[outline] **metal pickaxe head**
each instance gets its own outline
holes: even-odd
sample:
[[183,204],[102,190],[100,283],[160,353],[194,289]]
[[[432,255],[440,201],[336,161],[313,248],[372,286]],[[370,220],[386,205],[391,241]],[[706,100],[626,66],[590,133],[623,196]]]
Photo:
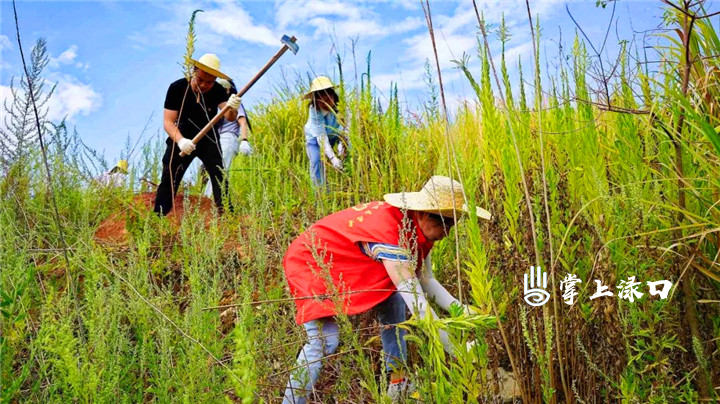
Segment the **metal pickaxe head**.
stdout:
[[290,50],[295,54],[297,54],[299,47],[296,43],[296,39],[293,35],[293,37],[288,37],[287,35],[283,35],[281,42]]

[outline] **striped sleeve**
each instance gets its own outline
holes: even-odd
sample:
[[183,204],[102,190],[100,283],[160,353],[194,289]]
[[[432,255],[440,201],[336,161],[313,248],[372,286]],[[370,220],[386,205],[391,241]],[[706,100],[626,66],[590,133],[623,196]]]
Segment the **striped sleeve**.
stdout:
[[384,260],[393,261],[411,261],[411,255],[409,251],[396,245],[382,243],[360,242],[359,245],[362,252],[369,257],[379,262]]

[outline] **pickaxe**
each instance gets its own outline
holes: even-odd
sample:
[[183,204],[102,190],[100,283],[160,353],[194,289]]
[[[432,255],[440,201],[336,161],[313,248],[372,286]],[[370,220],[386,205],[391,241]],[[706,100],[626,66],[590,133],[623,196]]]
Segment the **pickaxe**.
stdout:
[[[266,72],[287,50],[291,50],[296,55],[300,47],[296,43],[296,38],[283,35],[281,40],[283,46],[268,62],[237,94],[238,97],[242,97],[256,82],[259,78],[263,76]],[[196,136],[191,140],[195,145],[201,140],[224,115],[228,111],[230,107],[226,105],[212,120],[208,122]],[[179,156],[185,156],[185,153],[181,152]]]

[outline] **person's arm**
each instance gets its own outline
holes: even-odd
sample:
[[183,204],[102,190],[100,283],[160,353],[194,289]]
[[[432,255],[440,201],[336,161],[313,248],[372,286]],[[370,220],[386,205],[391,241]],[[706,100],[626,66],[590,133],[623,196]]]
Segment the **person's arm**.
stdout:
[[[237,120],[237,110],[232,108],[229,108],[225,113],[223,116],[226,120],[230,121],[234,121]],[[218,105],[218,109],[222,110],[227,104],[227,102],[223,102]]]
[[321,123],[321,127],[319,131],[318,142],[321,147],[323,147],[324,153],[328,159],[332,160],[337,158],[329,141],[327,133],[327,120],[322,114],[318,114],[320,117]]
[[[419,281],[415,275],[414,266],[411,261],[404,261],[382,260],[388,275],[408,307],[414,314],[421,318],[425,318],[428,314],[434,319],[438,318],[436,314],[429,305],[426,299]],[[447,334],[444,330],[439,330],[439,337],[445,351],[450,354],[454,354],[454,350]]]
[[253,154],[253,149],[248,140],[247,135],[247,119],[244,115],[244,112],[240,112],[243,114],[238,118],[238,122],[240,130],[240,137],[239,141],[240,143],[239,150],[241,154],[248,156]]
[[435,303],[447,312],[449,312],[451,306],[454,304],[464,307],[466,312],[468,312],[467,307],[463,306],[458,299],[457,299],[450,293],[447,290],[433,275],[432,266],[433,265],[429,254],[424,260],[423,271],[420,277],[420,281],[422,288],[427,294],[428,298],[435,301]]
[[163,123],[164,129],[168,135],[174,142],[178,142],[184,138],[176,124],[178,117],[178,111],[174,110],[164,109]]
[[237,120],[239,116],[238,111],[241,106],[241,102],[240,98],[234,93],[229,95],[228,97],[226,92],[221,89],[222,97],[224,101],[219,104],[218,108],[222,109],[229,105],[230,107],[223,116],[227,121],[232,122]]
[[247,119],[245,116],[241,116],[238,118],[238,122],[240,129],[240,140],[243,141],[247,141],[248,139],[248,130]]
[[338,144],[337,153],[337,154],[340,158],[344,159],[348,153],[351,147],[350,140],[348,135],[342,135],[340,140]]
[[335,165],[335,160],[339,160],[332,147],[329,141],[327,134],[323,134],[318,139],[318,143],[322,145],[324,152],[324,153],[329,160]]
[[334,151],[329,141],[328,134],[329,131],[335,131],[336,129],[337,122],[334,115],[334,112],[330,112],[323,117],[323,137],[322,142],[324,153],[336,169],[343,169],[342,161],[338,157]]
[[164,105],[163,124],[164,129],[170,138],[174,141],[177,146],[183,153],[188,154],[192,153],[196,149],[195,145],[191,140],[184,137],[178,128],[177,123],[179,116],[179,111],[182,107],[182,100],[187,94],[190,87],[187,82],[184,91],[177,82],[170,85],[167,92]]

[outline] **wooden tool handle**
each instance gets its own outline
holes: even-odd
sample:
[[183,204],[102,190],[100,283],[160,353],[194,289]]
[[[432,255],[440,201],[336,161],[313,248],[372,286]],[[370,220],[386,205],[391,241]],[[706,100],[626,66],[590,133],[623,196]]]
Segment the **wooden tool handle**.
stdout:
[[[227,104],[221,111],[219,111],[217,115],[210,120],[192,140],[193,143],[196,144],[201,140],[224,115],[230,108]],[[188,155],[181,151],[180,156],[183,157]]]

